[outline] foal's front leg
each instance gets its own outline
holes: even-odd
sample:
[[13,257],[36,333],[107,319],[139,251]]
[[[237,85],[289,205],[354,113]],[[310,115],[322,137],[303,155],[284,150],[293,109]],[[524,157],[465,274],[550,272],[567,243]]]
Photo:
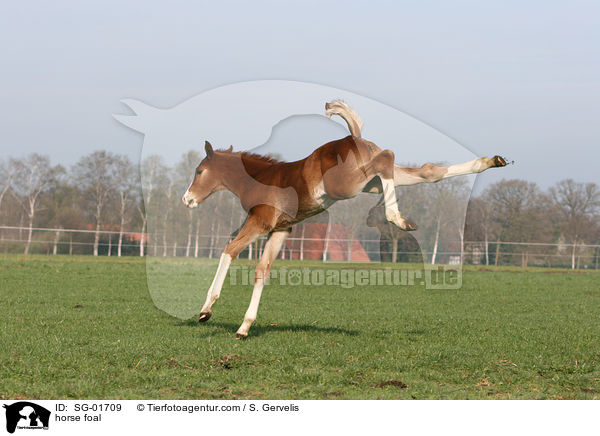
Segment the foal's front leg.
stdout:
[[273,232],[270,236],[266,244],[261,258],[257,266],[255,274],[255,282],[251,299],[250,304],[245,315],[243,322],[236,334],[237,339],[244,339],[248,336],[248,332],[253,322],[255,321],[263,287],[271,269],[273,262],[290,233],[291,228],[286,230]]
[[220,296],[220,293],[228,270],[232,260],[231,256],[226,253],[222,253],[217,271],[207,293],[207,297],[199,318],[199,322],[205,322],[209,320],[212,315],[212,306]]
[[249,244],[253,242],[262,232],[262,226],[255,217],[249,217],[237,236],[227,246],[221,256],[218,268],[212,283],[208,291],[206,301],[201,311],[199,322],[205,322],[209,320],[212,315],[212,306],[220,296],[220,293],[228,270],[232,260],[236,258],[240,251],[244,249]]

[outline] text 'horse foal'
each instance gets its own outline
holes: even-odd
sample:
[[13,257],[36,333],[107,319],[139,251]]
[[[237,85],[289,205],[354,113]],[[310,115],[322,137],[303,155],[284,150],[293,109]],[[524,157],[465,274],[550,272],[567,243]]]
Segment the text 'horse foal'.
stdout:
[[237,196],[248,215],[246,222],[234,239],[226,246],[200,315],[200,322],[208,321],[212,314],[212,306],[219,297],[230,264],[244,248],[264,234],[270,234],[257,267],[252,297],[243,322],[237,332],[237,338],[247,338],[250,327],[256,318],[262,290],[273,263],[290,232],[293,225],[326,209],[337,201],[354,197],[361,192],[382,193],[386,219],[403,230],[416,230],[417,225],[402,217],[397,205],[395,186],[437,181],[449,177],[478,173],[490,168],[507,166],[505,160],[499,156],[477,159],[457,165],[441,166],[428,163],[419,168],[408,168],[395,165],[393,151],[383,150],[373,143],[361,138],[362,120],[344,101],[334,101],[326,105],[326,115],[340,115],[348,125],[351,135],[321,146],[306,158],[295,162],[280,162],[264,156],[243,152],[233,152],[231,147],[227,150],[214,150],[208,141],[205,146],[206,157],[198,166],[192,182],[181,199],[187,207],[195,207],[216,191],[227,189]]

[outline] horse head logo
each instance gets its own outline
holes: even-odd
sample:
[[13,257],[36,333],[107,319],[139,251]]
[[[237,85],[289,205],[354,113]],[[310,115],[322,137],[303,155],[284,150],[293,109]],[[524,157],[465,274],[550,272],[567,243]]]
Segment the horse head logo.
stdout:
[[49,421],[51,412],[43,407],[31,402],[22,401],[7,405],[2,405],[6,410],[6,428],[9,433],[14,433],[17,427],[36,428],[42,428],[47,429],[49,426]]

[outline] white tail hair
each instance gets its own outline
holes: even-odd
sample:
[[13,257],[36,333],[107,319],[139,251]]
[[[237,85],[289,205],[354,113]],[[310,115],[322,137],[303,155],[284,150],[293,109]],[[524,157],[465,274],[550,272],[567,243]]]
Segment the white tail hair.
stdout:
[[348,104],[341,100],[333,100],[325,105],[326,110],[325,113],[330,118],[334,115],[339,115],[345,120],[352,135],[356,137],[361,137],[361,130],[363,126],[363,122],[359,116]]

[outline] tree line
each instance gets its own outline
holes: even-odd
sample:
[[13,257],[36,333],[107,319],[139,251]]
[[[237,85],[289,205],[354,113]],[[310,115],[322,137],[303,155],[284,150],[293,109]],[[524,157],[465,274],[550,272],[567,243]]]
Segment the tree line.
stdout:
[[[531,260],[537,259],[536,264],[549,264],[552,258],[561,259],[562,266],[569,266],[573,269],[580,267],[579,263],[582,258],[591,261],[584,266],[598,268],[598,261],[600,238],[600,190],[597,184],[576,182],[572,179],[566,179],[558,182],[547,190],[543,190],[534,183],[522,180],[503,180],[488,187],[478,196],[471,199],[466,222],[466,230],[469,240],[482,242],[484,264],[510,263],[527,266]],[[505,258],[512,257],[513,261],[503,260],[499,250],[502,246]],[[511,246],[502,245],[502,241],[510,241],[516,243]],[[518,245],[533,242],[537,245]],[[549,258],[544,262],[543,257]]]
[[[184,208],[180,198],[190,182],[202,155],[193,151],[184,154],[176,164],[168,166],[161,156],[146,157],[138,167],[126,156],[103,151],[96,151],[81,158],[69,168],[53,164],[47,156],[32,154],[22,158],[3,158],[0,162],[0,248],[3,252],[87,254],[91,245],[93,255],[131,255],[215,257],[243,222],[245,215],[236,198],[226,190],[216,193],[200,205],[200,211]],[[534,183],[523,180],[504,180],[490,185],[477,196],[471,196],[465,178],[456,178],[437,183],[397,188],[400,210],[420,225],[417,244],[410,234],[399,232],[381,220],[377,196],[365,194],[352,200],[336,203],[325,215],[326,221],[343,225],[360,241],[371,257],[394,261],[415,260],[416,245],[424,253],[427,263],[448,263],[453,257],[467,263],[533,265],[561,265],[577,268],[583,258],[586,267],[597,267],[600,238],[600,190],[597,184],[566,179],[545,190]],[[259,240],[242,254],[250,257],[260,254],[264,240]],[[300,238],[305,228],[300,224],[292,236]],[[380,239],[389,243],[382,252]],[[389,250],[392,256],[384,257],[384,250]],[[86,230],[79,234],[69,230]],[[314,219],[324,222],[322,216]]]

